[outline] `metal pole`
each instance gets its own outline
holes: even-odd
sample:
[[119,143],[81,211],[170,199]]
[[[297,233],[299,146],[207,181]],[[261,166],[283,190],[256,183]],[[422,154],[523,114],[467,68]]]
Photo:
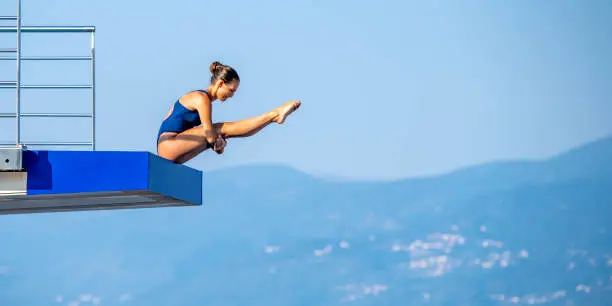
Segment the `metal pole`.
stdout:
[[[21,85],[20,88],[23,89],[88,89],[92,87],[92,85],[74,85],[70,84],[72,85]],[[15,83],[16,82],[0,82],[0,88],[13,88]]]
[[[16,81],[0,81],[0,89],[16,87],[16,110],[14,114],[6,113],[0,113],[0,118],[15,117],[16,121],[16,130],[15,141],[17,146],[21,146],[22,139],[21,134],[21,117],[87,117],[87,114],[71,114],[21,113],[21,89],[72,89],[87,88],[92,90],[91,96],[92,100],[92,110],[91,114],[92,122],[92,138],[91,142],[59,142],[53,143],[35,142],[30,145],[89,145],[95,151],[96,131],[95,117],[96,107],[95,76],[95,26],[22,26],[22,0],[17,0],[17,16],[0,16],[0,20],[17,20],[16,27],[8,27],[0,26],[0,33],[12,32],[17,34],[17,46],[15,50],[4,49],[0,49],[0,53],[16,53]],[[22,85],[21,78],[21,60],[91,60],[91,85]],[[78,33],[91,32],[91,56],[40,56],[22,57],[21,47],[22,33]],[[0,60],[9,60],[12,58],[6,57],[0,57]]]
[[[87,32],[95,32],[95,26],[25,26],[21,28],[21,32],[26,33],[34,33],[49,32],[54,33]],[[14,27],[8,27],[2,26],[0,28],[0,32],[15,32],[17,29]]]
[[[26,144],[33,146],[92,146],[92,142],[57,142],[31,141],[33,142],[29,142]],[[0,145],[6,145],[11,143],[8,143],[0,142]]]
[[[37,117],[41,118],[44,117],[60,118],[64,117],[67,118],[88,118],[92,117],[92,114],[86,113],[20,113],[21,117]],[[13,113],[0,113],[0,118],[15,118],[17,114]]]
[[[60,61],[87,60],[91,60],[91,56],[22,56],[21,61]],[[5,53],[11,52],[15,53],[17,50],[7,49],[0,49],[0,53],[7,52]],[[0,57],[0,60],[16,60],[16,58],[8,57]]]
[[20,118],[20,102],[21,95],[20,91],[21,79],[21,18],[21,0],[17,0],[17,23],[16,27],[17,35],[17,48],[16,73],[16,146],[19,146],[21,142],[20,131],[21,133]]
[[92,93],[92,151],[96,150],[95,146],[96,140],[96,125],[95,121],[96,103],[95,78],[95,32],[91,32],[91,71]]

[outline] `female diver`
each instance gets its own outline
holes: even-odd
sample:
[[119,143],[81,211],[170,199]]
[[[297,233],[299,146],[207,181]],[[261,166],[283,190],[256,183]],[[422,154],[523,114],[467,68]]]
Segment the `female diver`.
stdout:
[[211,77],[208,89],[191,91],[182,96],[176,101],[163,119],[158,133],[157,144],[158,155],[179,164],[185,163],[210,147],[218,154],[222,154],[227,143],[225,139],[252,136],[272,122],[283,124],[287,116],[297,109],[302,103],[298,100],[287,102],[272,110],[257,116],[234,122],[212,122],[212,102],[219,100],[223,102],[232,97],[237,90],[240,82],[237,72],[232,68],[215,60],[210,67]]

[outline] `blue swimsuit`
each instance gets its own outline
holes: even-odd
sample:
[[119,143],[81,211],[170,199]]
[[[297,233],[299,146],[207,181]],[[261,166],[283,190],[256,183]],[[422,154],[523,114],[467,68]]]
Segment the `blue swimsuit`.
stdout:
[[[198,111],[193,111],[188,109],[181,104],[178,99],[174,104],[172,112],[162,123],[159,130],[157,137],[158,142],[162,133],[167,132],[173,132],[180,133],[196,126],[199,126],[201,123],[200,117]],[[207,91],[203,90],[196,90],[206,94],[210,96]]]

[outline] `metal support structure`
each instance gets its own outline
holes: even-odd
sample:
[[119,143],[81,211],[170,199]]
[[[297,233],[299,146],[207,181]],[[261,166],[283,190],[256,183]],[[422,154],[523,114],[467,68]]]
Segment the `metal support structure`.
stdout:
[[[0,119],[5,118],[15,118],[16,130],[15,143],[0,143],[0,145],[13,145],[20,148],[29,145],[64,146],[85,145],[90,146],[92,151],[96,151],[95,142],[96,137],[95,120],[96,99],[95,88],[95,50],[94,46],[95,31],[95,27],[91,26],[22,26],[22,13],[21,4],[22,0],[17,0],[17,16],[0,16],[0,20],[16,21],[16,27],[0,27],[0,33],[16,33],[17,39],[16,44],[16,48],[0,48],[0,60],[16,60],[16,80],[12,81],[0,80],[0,89],[9,88],[15,88],[16,92],[16,102],[15,113],[0,113]],[[21,113],[21,89],[91,89],[91,102],[92,110],[90,114],[50,113]],[[67,142],[23,141],[21,137],[21,117],[38,117],[69,118],[82,117],[91,118],[91,142]],[[91,84],[77,85],[75,84],[65,85],[35,84],[23,85],[21,81],[21,67],[22,61],[71,61],[73,60],[81,61],[86,60],[91,61]],[[22,56],[22,50],[21,45],[23,33],[90,33],[91,38],[91,54],[88,56],[34,56],[26,57]],[[16,57],[1,56],[6,53],[16,54]]]
[[[91,32],[95,32],[95,26],[21,26],[21,32],[24,33],[75,33]],[[14,27],[0,27],[0,33],[5,32],[15,32],[16,28]]]
[[21,121],[19,115],[21,112],[21,57],[22,53],[21,46],[21,28],[22,24],[21,11],[21,0],[18,0],[17,6],[18,6],[17,10],[16,35],[17,39],[16,54],[16,79],[15,83],[16,89],[16,114],[17,112],[16,121],[16,146],[21,146]]

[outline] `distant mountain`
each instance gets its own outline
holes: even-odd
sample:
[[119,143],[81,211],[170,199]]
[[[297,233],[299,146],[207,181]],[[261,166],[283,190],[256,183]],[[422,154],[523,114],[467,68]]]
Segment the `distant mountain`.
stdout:
[[3,216],[0,221],[0,305],[134,305],[138,306],[173,305],[404,305],[610,305],[612,296],[612,138],[605,138],[544,160],[498,162],[458,170],[436,177],[413,178],[384,182],[322,180],[282,165],[248,165],[205,173],[204,207]]

